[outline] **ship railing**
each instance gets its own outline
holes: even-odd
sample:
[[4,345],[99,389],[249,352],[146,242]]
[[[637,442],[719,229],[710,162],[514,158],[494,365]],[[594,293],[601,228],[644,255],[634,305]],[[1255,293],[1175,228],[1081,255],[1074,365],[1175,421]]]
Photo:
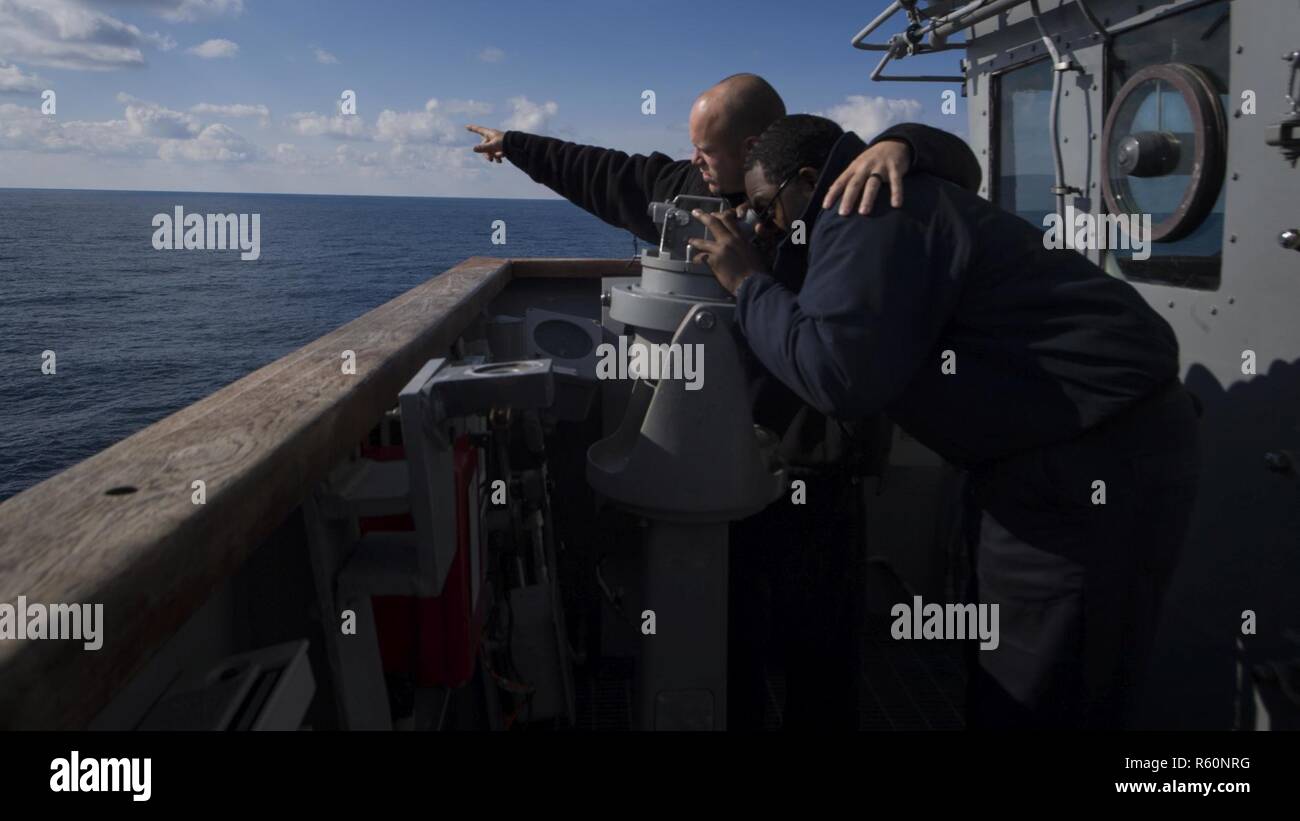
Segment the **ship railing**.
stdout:
[[[77,640],[0,640],[0,728],[84,728],[217,589],[305,500],[308,494],[392,408],[400,390],[428,359],[443,355],[512,280],[535,278],[592,278],[635,275],[640,271],[626,260],[570,259],[503,259],[474,256],[379,307],[0,504],[0,604],[102,605],[101,646],[94,650]],[[353,357],[355,373],[343,366]]]

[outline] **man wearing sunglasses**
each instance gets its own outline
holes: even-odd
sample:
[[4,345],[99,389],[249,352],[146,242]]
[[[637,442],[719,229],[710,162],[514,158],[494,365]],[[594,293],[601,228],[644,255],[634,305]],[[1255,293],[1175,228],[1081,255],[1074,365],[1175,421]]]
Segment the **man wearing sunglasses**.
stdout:
[[796,115],[777,120],[758,140],[745,162],[748,200],[783,231],[804,220],[807,245],[783,244],[772,269],[738,232],[734,215],[698,214],[715,239],[692,243],[737,301],[737,322],[752,351],[767,369],[816,409],[837,419],[854,419],[883,410],[915,438],[967,472],[974,587],[965,603],[1000,607],[1000,643],[987,651],[972,643],[967,725],[974,727],[1119,728],[1132,722],[1160,605],[1188,527],[1198,471],[1195,404],[1179,381],[1178,343],[1170,327],[1129,284],[1106,274],[1079,252],[1045,249],[1042,230],[957,187],[924,173],[909,178],[907,199],[864,219],[822,210],[822,192],[861,149],[862,140],[820,117]]
[[[728,724],[733,729],[761,728],[766,694],[762,669],[774,661],[768,635],[782,648],[786,671],[785,728],[851,729],[856,727],[857,634],[848,610],[859,606],[865,582],[854,554],[827,546],[862,543],[861,488],[856,475],[863,471],[866,431],[881,439],[882,423],[850,429],[829,422],[750,360],[749,387],[755,421],[781,435],[781,454],[789,466],[806,471],[807,503],[798,506],[783,500],[732,527]],[[636,155],[514,131],[504,132],[472,125],[467,128],[484,139],[473,149],[495,163],[507,158],[530,177],[608,223],[627,230],[655,245],[660,237],[648,213],[648,204],[682,195],[723,197],[734,206],[744,203],[744,155],[767,126],[786,113],[782,99],[766,81],[753,74],[729,76],[701,94],[690,109],[689,134],[695,152],[690,160],[674,160],[664,154]],[[981,174],[977,159],[960,138],[923,125],[901,124],[881,133],[825,194],[828,206],[838,201],[843,212],[867,214],[886,181],[895,204],[902,203],[904,174],[927,171],[975,191]]]

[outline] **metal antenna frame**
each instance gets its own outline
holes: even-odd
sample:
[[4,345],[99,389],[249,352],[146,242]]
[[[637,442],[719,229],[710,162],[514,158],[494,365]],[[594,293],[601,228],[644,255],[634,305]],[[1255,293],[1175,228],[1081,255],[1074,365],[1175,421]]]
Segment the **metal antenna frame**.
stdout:
[[[912,55],[945,51],[964,48],[966,43],[947,43],[945,37],[935,35],[935,29],[947,17],[932,17],[916,7],[918,0],[895,0],[873,20],[852,38],[851,45],[860,50],[886,52],[869,77],[872,81],[965,82],[965,77],[957,75],[943,75],[887,76],[883,73],[887,65],[894,59]],[[905,10],[910,23],[904,32],[892,35],[886,43],[868,43],[863,41],[900,10]],[[988,0],[973,0],[953,14],[959,14],[971,7],[988,2]],[[927,25],[922,20],[923,15],[931,19]],[[931,38],[929,44],[922,42],[927,35]]]
[[[874,81],[893,81],[965,83],[965,75],[917,75],[913,76],[885,75],[884,70],[892,60],[910,56],[965,48],[966,42],[948,43],[948,36],[1011,8],[1023,4],[1028,0],[971,0],[942,15],[931,14],[931,10],[941,6],[948,8],[955,0],[936,0],[926,9],[918,9],[919,0],[894,0],[888,7],[851,39],[851,45],[860,50],[886,52],[869,77]],[[905,32],[892,35],[886,43],[866,43],[866,39],[899,10],[905,11],[910,20]]]

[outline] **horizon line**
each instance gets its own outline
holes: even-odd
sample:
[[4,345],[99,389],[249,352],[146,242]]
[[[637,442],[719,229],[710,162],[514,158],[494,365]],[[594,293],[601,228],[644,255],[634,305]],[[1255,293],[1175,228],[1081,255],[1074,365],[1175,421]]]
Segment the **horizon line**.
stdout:
[[141,189],[95,188],[13,186],[0,185],[0,191],[44,191],[122,193],[179,194],[274,196],[349,197],[403,198],[410,199],[471,199],[494,200],[553,201],[568,201],[548,190],[550,196],[522,197],[429,195],[409,194],[372,194],[251,191],[209,191],[170,189]]

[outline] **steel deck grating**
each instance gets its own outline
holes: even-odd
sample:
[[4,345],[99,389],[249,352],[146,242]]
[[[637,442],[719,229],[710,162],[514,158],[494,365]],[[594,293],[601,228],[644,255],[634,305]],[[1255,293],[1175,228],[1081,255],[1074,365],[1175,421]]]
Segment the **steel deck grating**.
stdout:
[[[962,717],[965,676],[962,664],[963,643],[954,641],[900,641],[890,638],[888,617],[872,617],[862,633],[863,655],[858,729],[865,730],[961,730],[964,725]],[[634,664],[631,659],[604,659],[595,670],[579,670],[576,679],[576,729],[590,731],[615,731],[632,729],[632,691]],[[785,694],[785,674],[781,669],[768,670],[764,730],[779,730]]]

